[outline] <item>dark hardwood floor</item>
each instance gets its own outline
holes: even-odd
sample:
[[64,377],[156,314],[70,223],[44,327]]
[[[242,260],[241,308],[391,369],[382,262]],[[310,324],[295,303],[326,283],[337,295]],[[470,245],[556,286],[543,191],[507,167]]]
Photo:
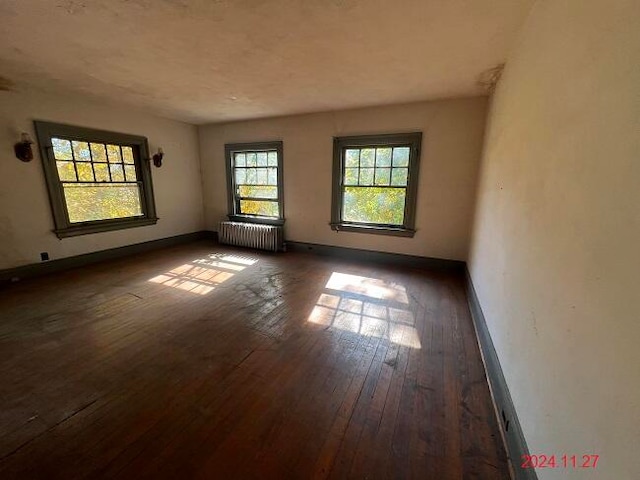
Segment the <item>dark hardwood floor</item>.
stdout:
[[462,278],[454,274],[357,263],[300,253],[270,254],[200,242],[16,283],[0,290],[0,479],[65,479],[126,478],[181,479],[245,478],[286,479],[330,478],[509,479],[508,469],[465,298]]

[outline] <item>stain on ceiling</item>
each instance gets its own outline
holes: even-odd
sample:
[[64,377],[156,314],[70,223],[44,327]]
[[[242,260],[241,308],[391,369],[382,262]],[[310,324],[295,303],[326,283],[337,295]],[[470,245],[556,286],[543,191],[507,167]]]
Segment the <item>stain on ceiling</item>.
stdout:
[[16,84],[14,89],[33,89],[79,95],[141,108],[159,115],[197,124],[462,96],[487,94],[478,81],[478,74],[503,63],[534,0],[3,0],[0,4],[0,75]]

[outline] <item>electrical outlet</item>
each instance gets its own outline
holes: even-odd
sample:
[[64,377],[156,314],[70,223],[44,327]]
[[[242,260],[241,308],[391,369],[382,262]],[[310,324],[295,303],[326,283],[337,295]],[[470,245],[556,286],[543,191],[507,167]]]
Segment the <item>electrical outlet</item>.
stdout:
[[42,252],[41,254],[40,252],[41,261],[47,261],[49,260],[49,256],[48,252]]

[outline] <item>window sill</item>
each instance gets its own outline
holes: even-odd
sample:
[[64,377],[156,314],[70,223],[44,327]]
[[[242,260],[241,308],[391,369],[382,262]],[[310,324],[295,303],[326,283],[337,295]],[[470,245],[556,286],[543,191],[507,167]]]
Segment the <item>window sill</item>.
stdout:
[[279,226],[283,226],[285,222],[285,219],[245,215],[227,215],[229,220],[235,222],[241,222],[261,224]]
[[392,227],[373,225],[363,225],[348,223],[330,223],[331,229],[337,232],[341,231],[363,233],[384,235],[406,237],[414,237],[416,230],[402,227]]
[[89,223],[80,224],[61,229],[54,230],[59,239],[70,237],[116,230],[152,225],[157,223],[158,218],[143,218],[141,219],[121,219],[113,221]]

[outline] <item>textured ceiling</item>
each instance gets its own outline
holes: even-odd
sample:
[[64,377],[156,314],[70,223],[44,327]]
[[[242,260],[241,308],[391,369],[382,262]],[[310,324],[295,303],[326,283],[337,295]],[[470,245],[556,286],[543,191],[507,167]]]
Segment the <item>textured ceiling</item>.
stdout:
[[140,107],[164,116],[194,123],[215,122],[449,97],[483,94],[476,82],[480,73],[503,62],[534,0],[0,0],[0,75],[12,83],[15,90],[34,89],[65,93],[73,92]]

